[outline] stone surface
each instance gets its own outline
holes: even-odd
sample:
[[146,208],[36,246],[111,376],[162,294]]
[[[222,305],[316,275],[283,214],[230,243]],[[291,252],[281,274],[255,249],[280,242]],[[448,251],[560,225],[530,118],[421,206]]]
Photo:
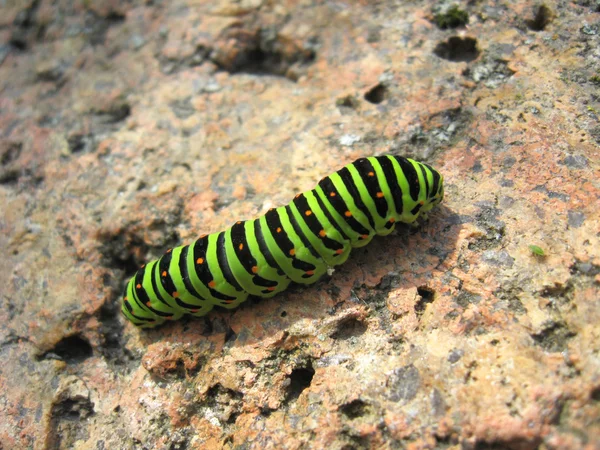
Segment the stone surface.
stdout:
[[[0,3],[0,220],[0,356],[0,441],[5,448],[160,449],[209,448],[332,448],[592,449],[600,447],[600,216],[598,209],[600,194],[600,14],[596,2],[359,2],[178,0],[167,2],[38,0]],[[387,152],[412,156],[434,164],[446,176],[446,201],[419,229],[404,228],[357,251],[327,279],[311,287],[295,287],[280,296],[142,333],[118,315],[120,291],[137,266],[173,245],[265,212],[354,158]],[[532,253],[530,244],[543,248],[545,257]]]

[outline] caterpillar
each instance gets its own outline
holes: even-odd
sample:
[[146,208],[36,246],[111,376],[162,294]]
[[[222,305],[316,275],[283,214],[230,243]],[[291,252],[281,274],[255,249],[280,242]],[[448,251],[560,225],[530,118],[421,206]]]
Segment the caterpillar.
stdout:
[[227,230],[202,236],[192,244],[171,248],[159,259],[142,266],[127,284],[122,301],[122,312],[133,324],[145,328],[154,327],[168,320],[176,320],[185,315],[204,316],[216,305],[226,308],[235,308],[250,296],[271,297],[286,289],[291,282],[309,284],[316,282],[329,268],[346,262],[352,248],[363,247],[376,235],[386,235],[393,231],[396,222],[412,223],[442,201],[444,194],[442,175],[427,164],[397,156],[385,155],[359,159],[321,180],[314,189],[297,195],[288,205],[270,209],[258,219],[237,222]]

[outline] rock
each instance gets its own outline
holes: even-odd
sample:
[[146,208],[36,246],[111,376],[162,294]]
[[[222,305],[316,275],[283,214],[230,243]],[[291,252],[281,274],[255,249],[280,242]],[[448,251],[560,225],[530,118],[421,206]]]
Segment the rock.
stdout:
[[[600,212],[600,141],[597,52],[599,40],[597,1],[555,2],[267,2],[262,0],[54,1],[0,2],[0,314],[0,446],[8,448],[217,448],[509,448],[592,448],[600,437],[600,370],[597,351],[600,346]],[[119,314],[125,282],[140,266],[171,248],[283,204],[355,158],[388,152],[413,157],[437,167],[445,177],[445,202],[417,227],[404,227],[359,249],[318,284],[292,287],[273,299],[251,299],[237,309],[214,311],[202,318],[185,318],[150,331],[137,330]],[[532,254],[532,244],[544,250],[544,258]]]

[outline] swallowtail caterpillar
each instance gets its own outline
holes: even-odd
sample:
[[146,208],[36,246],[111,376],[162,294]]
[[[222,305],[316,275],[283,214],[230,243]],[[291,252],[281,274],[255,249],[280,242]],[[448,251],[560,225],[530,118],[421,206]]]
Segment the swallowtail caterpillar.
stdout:
[[140,268],[127,284],[123,298],[122,311],[128,320],[139,327],[154,327],[168,320],[176,320],[187,314],[203,317],[216,305],[226,308],[235,308],[250,296],[271,297],[286,289],[290,282],[305,284],[315,283],[328,269],[346,261],[352,248],[365,246],[376,235],[386,235],[393,231],[396,222],[412,223],[442,201],[444,195],[442,175],[430,166],[404,157],[385,155],[359,159],[321,180],[315,188],[297,195],[288,205],[270,209],[262,216],[253,220],[239,221],[227,230],[203,236],[193,243],[168,250],[160,259],[152,261]]

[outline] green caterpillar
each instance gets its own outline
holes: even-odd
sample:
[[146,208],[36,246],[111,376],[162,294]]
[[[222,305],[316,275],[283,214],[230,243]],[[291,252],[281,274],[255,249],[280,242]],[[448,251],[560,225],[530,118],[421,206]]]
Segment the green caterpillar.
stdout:
[[168,250],[159,260],[152,261],[138,270],[128,283],[123,298],[122,311],[126,318],[137,326],[154,327],[168,320],[177,320],[185,314],[204,316],[216,305],[233,309],[250,296],[271,297],[286,289],[290,282],[309,284],[316,282],[330,267],[344,263],[352,248],[366,245],[375,234],[386,235],[393,231],[396,222],[412,223],[443,200],[443,177],[429,165],[398,156],[380,156],[359,159],[321,180],[314,189],[297,195],[288,205],[271,209],[264,215],[254,220],[240,221],[227,230],[203,236],[193,243]]

